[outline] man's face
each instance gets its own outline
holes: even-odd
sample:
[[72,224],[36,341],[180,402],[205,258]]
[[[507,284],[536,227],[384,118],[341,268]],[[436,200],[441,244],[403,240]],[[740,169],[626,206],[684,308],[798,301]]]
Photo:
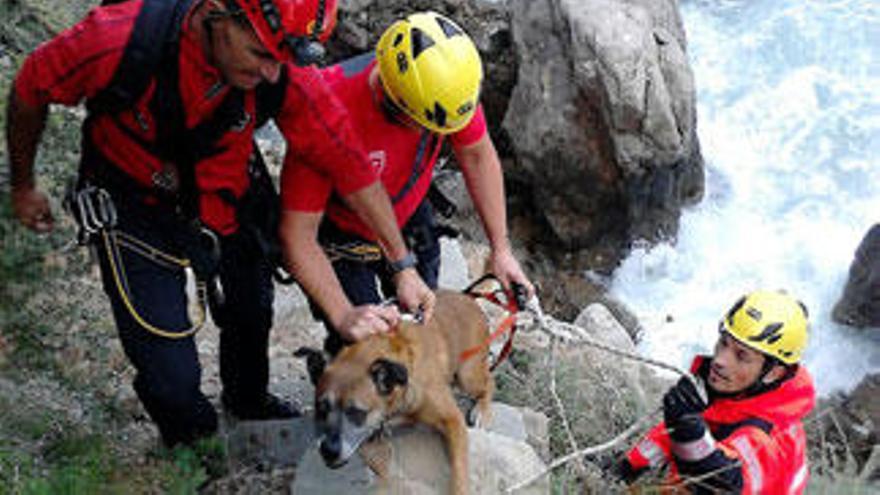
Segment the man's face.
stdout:
[[763,354],[742,344],[725,332],[722,332],[716,344],[708,378],[708,385],[717,392],[724,393],[739,393],[752,385],[760,378],[765,358]]
[[252,90],[262,81],[276,82],[279,78],[281,65],[262,44],[257,37],[255,32],[244,22],[229,18],[226,22],[217,23],[215,27],[214,50],[215,63],[227,83],[232,86],[244,90]]

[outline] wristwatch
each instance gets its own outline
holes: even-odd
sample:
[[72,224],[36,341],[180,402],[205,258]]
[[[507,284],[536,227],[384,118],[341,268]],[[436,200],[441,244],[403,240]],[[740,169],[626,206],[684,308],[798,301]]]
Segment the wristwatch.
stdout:
[[417,262],[416,258],[410,250],[403,258],[393,261],[389,261],[388,264],[393,276],[407,269],[416,267]]

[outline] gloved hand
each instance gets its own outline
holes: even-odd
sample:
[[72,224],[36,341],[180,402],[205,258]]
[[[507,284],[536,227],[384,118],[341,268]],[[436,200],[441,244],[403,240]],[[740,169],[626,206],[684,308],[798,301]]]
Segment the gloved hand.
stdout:
[[705,431],[705,425],[702,419],[701,414],[708,406],[689,377],[682,377],[677,384],[666,393],[663,399],[664,421],[672,439],[679,442],[690,441],[701,437]]

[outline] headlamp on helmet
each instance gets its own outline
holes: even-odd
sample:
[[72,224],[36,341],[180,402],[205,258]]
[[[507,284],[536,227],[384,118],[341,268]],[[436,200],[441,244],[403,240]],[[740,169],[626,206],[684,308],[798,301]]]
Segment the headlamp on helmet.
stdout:
[[241,14],[245,17],[263,45],[275,59],[281,62],[293,61],[299,65],[309,65],[317,62],[325,54],[321,43],[327,40],[335,27],[338,4],[338,0],[226,0],[227,7],[233,15]]

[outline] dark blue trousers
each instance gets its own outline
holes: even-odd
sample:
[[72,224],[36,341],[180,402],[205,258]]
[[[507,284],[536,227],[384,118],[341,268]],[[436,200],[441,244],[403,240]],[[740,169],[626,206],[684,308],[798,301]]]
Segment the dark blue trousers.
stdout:
[[[369,262],[345,259],[340,259],[333,262],[333,267],[346,295],[354,305],[375,304],[395,295],[396,290],[392,280],[393,276],[384,260]],[[409,247],[413,252],[417,260],[416,268],[420,276],[431,289],[437,289],[441,253],[433,211],[428,201],[424,201],[403,228],[402,233]],[[326,219],[321,229],[321,243],[348,243],[354,240],[364,241],[353,234],[341,231]],[[316,316],[323,321],[328,331],[328,337],[325,343],[325,350],[333,355],[345,344],[326,319],[322,312],[313,304],[313,310]]]
[[[195,439],[214,433],[217,428],[217,415],[212,405],[200,390],[201,369],[194,337],[173,339],[152,334],[136,321],[121,297],[104,242],[100,238],[97,243],[104,289],[110,300],[118,331],[124,350],[136,370],[134,389],[147,411],[158,427],[165,444],[191,443]],[[248,243],[239,234],[221,238],[221,253],[219,275],[225,295],[225,303],[211,300],[211,314],[220,331],[220,366],[224,395],[234,403],[261,399],[268,386],[268,338],[272,320],[273,287],[270,268],[263,258],[252,252]],[[121,261],[116,270],[122,284],[126,286],[134,309],[151,325],[173,332],[185,332],[189,327],[184,269],[121,246],[117,251]],[[184,258],[186,238],[180,235],[181,226],[168,215],[147,207],[126,205],[117,200],[119,215],[118,229],[170,255]]]

